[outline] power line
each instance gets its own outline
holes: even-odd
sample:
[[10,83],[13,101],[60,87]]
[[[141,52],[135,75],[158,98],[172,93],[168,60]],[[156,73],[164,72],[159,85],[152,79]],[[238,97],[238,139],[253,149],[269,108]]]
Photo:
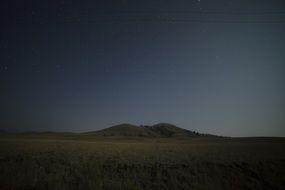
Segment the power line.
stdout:
[[135,19],[137,18],[133,19],[87,19],[89,20],[81,19],[68,19],[58,20],[38,21],[40,20],[34,21],[27,21],[29,22],[23,21],[19,21],[15,23],[24,24],[40,24],[55,23],[59,24],[78,23],[90,23],[111,22],[117,23],[130,22],[156,22],[175,23],[225,23],[238,23],[236,24],[241,23],[263,24],[261,23],[267,24],[265,23],[272,24],[276,24],[281,23],[279,24],[285,23],[285,20],[233,20],[213,19],[180,19],[182,18],[176,19],[177,18],[171,19],[164,19],[144,18]]
[[[237,10],[229,11],[215,11],[201,10],[197,11],[191,10],[119,10],[114,10],[110,11],[106,10],[98,10],[94,11],[90,11],[89,13],[94,16],[95,15],[112,15],[117,14],[122,16],[123,15],[127,16],[128,14],[133,15],[147,15],[145,14],[154,15],[160,15],[158,14],[167,15],[172,15],[176,14],[180,15],[182,14],[189,15],[193,14],[204,15],[245,15],[243,16],[252,15],[268,15],[285,16],[285,10],[283,11],[249,11],[251,10],[243,11],[235,11]],[[77,12],[76,16],[81,16],[88,15],[87,13],[83,12]],[[72,17],[72,12],[64,12],[59,11],[58,13],[65,14],[67,13],[67,15],[71,13],[70,17],[71,15]],[[6,14],[4,15],[0,15],[3,16],[12,16],[13,18],[13,15]],[[22,16],[29,16],[29,14],[25,15]]]
[[[21,17],[9,19],[9,16],[5,18],[8,18],[7,22],[34,24],[41,23],[39,24],[50,23],[86,23],[109,22],[166,22],[173,23],[177,22],[210,23],[267,23],[285,23],[285,11],[202,11],[204,10],[199,11],[167,10],[133,10],[115,11],[99,10],[93,12],[90,14],[78,14],[70,15],[66,14],[56,15],[38,15],[34,16],[26,15],[28,17]],[[230,16],[226,18],[227,14]]]
[[97,14],[95,13],[106,14],[151,14],[149,13],[154,14],[207,14],[220,15],[218,14],[225,15],[285,15],[285,11],[213,11],[201,10],[197,11],[179,10],[140,10],[131,11],[133,10],[115,11],[107,11],[101,10],[103,11],[98,10],[100,11],[95,11],[91,13]]

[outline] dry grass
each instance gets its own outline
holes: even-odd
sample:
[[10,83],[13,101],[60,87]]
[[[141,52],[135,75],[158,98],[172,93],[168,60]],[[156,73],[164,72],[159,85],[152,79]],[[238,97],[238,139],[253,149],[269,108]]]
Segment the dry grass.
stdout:
[[162,189],[262,189],[285,189],[285,139],[171,139],[157,139],[133,138],[129,139],[119,138],[98,138],[72,137],[56,135],[41,136],[11,136],[1,137],[0,144],[0,189],[69,189]]

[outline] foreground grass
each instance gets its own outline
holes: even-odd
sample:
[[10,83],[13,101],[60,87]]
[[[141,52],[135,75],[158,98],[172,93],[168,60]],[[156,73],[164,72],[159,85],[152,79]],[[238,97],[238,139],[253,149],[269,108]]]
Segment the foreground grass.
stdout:
[[42,137],[38,139],[36,135],[32,137],[16,136],[0,137],[0,189],[66,189],[70,190],[77,189],[172,189],[285,189],[285,143],[284,139],[182,139],[155,139],[133,138],[129,139],[119,138],[99,138],[73,137],[66,140],[67,135],[61,138],[57,136]]

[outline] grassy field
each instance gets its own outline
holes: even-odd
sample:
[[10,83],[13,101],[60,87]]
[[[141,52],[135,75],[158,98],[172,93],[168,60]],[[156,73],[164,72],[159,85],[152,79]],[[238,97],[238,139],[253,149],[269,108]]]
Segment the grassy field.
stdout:
[[85,189],[99,189],[162,189],[166,190],[185,189],[268,189],[285,189],[285,138],[187,138],[181,139],[159,138],[94,137],[86,135],[46,133],[48,134],[0,135],[0,190],[25,189],[56,189],[60,190]]

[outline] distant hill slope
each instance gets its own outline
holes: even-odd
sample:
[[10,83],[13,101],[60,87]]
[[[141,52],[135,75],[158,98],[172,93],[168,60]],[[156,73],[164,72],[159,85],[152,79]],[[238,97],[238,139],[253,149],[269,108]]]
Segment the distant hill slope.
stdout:
[[151,126],[145,126],[145,128],[151,131],[160,136],[167,137],[180,137],[185,136],[194,137],[199,136],[201,135],[195,132],[180,128],[174,125],[165,123],[161,123]]
[[205,135],[195,132],[184,129],[171,124],[165,123],[160,123],[155,125],[149,126],[138,126],[130,124],[121,124],[97,131],[88,132],[87,134],[90,134],[98,136],[121,136],[142,137],[190,137],[211,136],[213,135]]
[[128,124],[121,124],[97,131],[91,132],[88,133],[91,134],[102,136],[149,136],[153,137],[157,135],[151,131],[146,129],[146,128],[134,125]]

